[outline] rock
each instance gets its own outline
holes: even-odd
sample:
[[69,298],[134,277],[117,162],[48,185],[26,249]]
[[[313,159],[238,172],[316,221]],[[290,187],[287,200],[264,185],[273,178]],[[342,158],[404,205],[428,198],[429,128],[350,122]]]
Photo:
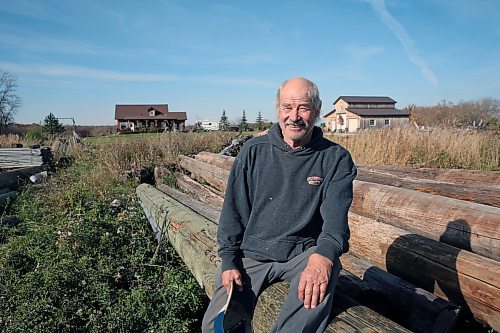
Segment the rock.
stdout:
[[39,173],[33,175],[29,178],[32,183],[37,184],[41,183],[42,181],[48,177],[48,173],[47,171],[43,171]]
[[116,199],[115,199],[110,203],[109,207],[113,209],[115,209],[120,208],[122,204],[120,200]]

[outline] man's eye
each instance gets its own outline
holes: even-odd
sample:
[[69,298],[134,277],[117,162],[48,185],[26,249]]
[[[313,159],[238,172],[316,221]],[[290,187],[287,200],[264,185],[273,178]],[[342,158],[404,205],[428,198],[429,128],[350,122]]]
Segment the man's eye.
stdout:
[[309,112],[310,110],[310,108],[305,106],[301,106],[300,108],[299,106],[299,111],[304,112]]

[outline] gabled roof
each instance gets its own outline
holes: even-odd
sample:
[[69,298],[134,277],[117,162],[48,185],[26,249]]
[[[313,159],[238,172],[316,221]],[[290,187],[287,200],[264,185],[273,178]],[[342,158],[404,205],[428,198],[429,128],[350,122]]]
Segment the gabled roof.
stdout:
[[394,116],[410,116],[410,113],[406,111],[393,108],[381,109],[383,108],[368,108],[370,109],[364,108],[347,108],[346,111],[353,113],[359,116],[389,116],[387,117]]
[[336,110],[335,109],[331,111],[324,115],[323,118],[325,118],[329,116],[334,113],[335,113]]
[[[146,119],[157,120],[186,120],[187,116],[185,112],[168,112],[168,104],[145,104],[141,105],[115,105],[115,120],[142,120]],[[156,111],[154,116],[150,116],[150,111],[152,110]]]
[[348,103],[381,103],[385,104],[392,103],[396,103],[396,101],[388,97],[382,96],[340,96],[335,100],[333,104],[335,104],[341,99]]

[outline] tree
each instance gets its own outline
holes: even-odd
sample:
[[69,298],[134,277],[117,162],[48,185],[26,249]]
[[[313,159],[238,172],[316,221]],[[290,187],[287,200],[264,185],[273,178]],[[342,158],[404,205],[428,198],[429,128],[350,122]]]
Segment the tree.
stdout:
[[219,129],[223,131],[224,131],[228,130],[229,126],[229,124],[228,119],[226,115],[225,110],[223,110],[219,123]]
[[21,98],[15,94],[16,88],[18,87],[16,82],[17,78],[8,72],[4,71],[0,71],[0,134],[5,134],[7,127],[14,119],[14,117],[18,109],[21,105]]
[[259,131],[263,129],[263,118],[262,118],[260,110],[259,109],[258,115],[256,121],[256,129],[259,130]]
[[243,110],[243,114],[241,120],[239,124],[239,128],[240,132],[249,130],[248,129],[248,124],[245,112],[245,110]]
[[44,127],[45,131],[46,131],[52,135],[64,132],[65,130],[63,126],[55,116],[51,113],[49,113],[49,115],[45,117],[44,122]]

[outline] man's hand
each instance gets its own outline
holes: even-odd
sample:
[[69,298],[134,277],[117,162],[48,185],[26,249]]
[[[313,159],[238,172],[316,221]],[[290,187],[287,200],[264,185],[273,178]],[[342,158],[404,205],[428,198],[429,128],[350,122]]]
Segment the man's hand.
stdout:
[[235,282],[239,291],[242,291],[243,287],[243,283],[240,271],[236,269],[230,269],[232,270],[227,270],[222,273],[222,284],[225,288],[228,295],[229,293],[230,288],[233,280]]
[[314,308],[323,301],[327,292],[328,284],[333,266],[333,262],[327,258],[314,252],[309,258],[307,265],[303,272],[301,274],[298,286],[298,296],[299,300],[304,302],[304,308]]

